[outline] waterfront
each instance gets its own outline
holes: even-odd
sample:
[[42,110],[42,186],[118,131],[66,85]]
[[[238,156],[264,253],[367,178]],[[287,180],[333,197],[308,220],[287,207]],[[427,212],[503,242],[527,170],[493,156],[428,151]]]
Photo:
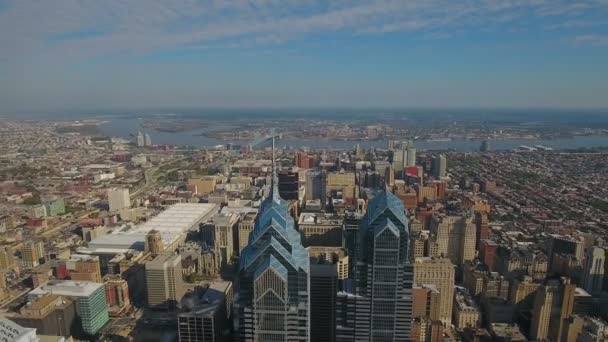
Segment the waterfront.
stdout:
[[[572,149],[608,146],[608,136],[577,136],[572,138],[546,139],[502,139],[490,140],[491,150],[511,150],[523,145],[533,146],[540,145],[557,149]],[[200,134],[220,129],[220,124],[213,127],[208,127],[182,132],[161,132],[154,130],[145,131],[151,136],[154,144],[162,144],[201,147],[208,147],[230,143],[230,141],[210,138]],[[350,141],[326,139],[318,139],[312,140],[286,137],[278,142],[279,146],[285,147],[302,148],[307,147],[315,149],[350,149],[359,144],[364,148],[386,148],[388,143],[384,140],[366,141]],[[132,118],[127,119],[120,118],[109,120],[99,126],[100,132],[105,135],[133,140],[133,136],[138,132],[141,120]],[[415,143],[419,150],[452,150],[460,152],[469,152],[478,151],[482,140],[475,140],[459,139],[461,140],[437,141],[416,140]],[[232,141],[236,144],[246,144],[248,141]]]

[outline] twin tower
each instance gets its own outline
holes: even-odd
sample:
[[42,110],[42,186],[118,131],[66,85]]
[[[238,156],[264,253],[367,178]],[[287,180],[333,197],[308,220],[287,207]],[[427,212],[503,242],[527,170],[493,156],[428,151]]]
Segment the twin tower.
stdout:
[[[268,342],[283,342],[310,341],[310,268],[308,251],[302,246],[300,233],[295,229],[294,220],[289,214],[288,203],[279,196],[275,172],[273,169],[273,183],[270,194],[262,203],[247,247],[243,250],[235,283],[234,311],[234,330],[237,341]],[[358,239],[358,249],[355,254],[354,283],[353,295],[356,299],[347,310],[357,312],[349,323],[352,327],[347,334],[341,333],[337,341],[372,341],[377,342],[410,341],[412,271],[408,256],[409,237],[408,224],[401,201],[390,192],[381,192],[371,200],[360,227]]]

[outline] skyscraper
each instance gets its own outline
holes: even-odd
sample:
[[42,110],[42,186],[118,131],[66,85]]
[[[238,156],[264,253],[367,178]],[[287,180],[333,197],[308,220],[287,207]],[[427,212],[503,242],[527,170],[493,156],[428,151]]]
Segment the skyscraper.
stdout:
[[447,161],[445,155],[441,154],[433,157],[432,164],[433,174],[435,178],[439,179],[445,177],[447,172]]
[[416,148],[411,140],[407,145],[406,150],[407,159],[406,166],[415,166],[416,164]]
[[371,199],[365,216],[362,221],[359,231],[358,245],[355,270],[355,288],[357,317],[354,326],[353,341],[372,341],[376,342],[391,341],[409,341],[411,332],[412,278],[412,267],[409,261],[409,226],[402,203],[396,196],[389,192],[383,191]]
[[182,298],[184,294],[182,275],[181,256],[177,254],[165,254],[158,256],[153,260],[145,264],[145,273],[148,292],[148,306],[155,308],[173,308]]
[[585,259],[584,270],[584,288],[587,292],[591,294],[602,292],[604,274],[605,258],[605,249],[598,247],[591,247],[588,251]]
[[311,263],[310,268],[310,277],[311,331],[311,341],[322,341],[331,342],[335,341],[336,307],[336,299],[338,280],[337,264]]
[[451,324],[454,289],[455,266],[451,263],[449,259],[441,258],[422,257],[415,259],[414,268],[414,283],[417,285],[430,284],[435,285],[440,295],[440,301],[439,318],[444,324]]
[[270,194],[261,205],[247,246],[242,252],[238,271],[234,303],[234,328],[237,341],[310,341],[310,298],[309,255],[301,243],[299,234],[295,227],[294,220],[289,214],[288,203],[279,196],[276,169],[273,167],[273,184]]
[[530,338],[534,340],[542,340],[547,339],[549,332],[549,326],[553,302],[553,298],[557,289],[552,286],[544,286],[537,292],[534,303],[532,321],[530,331]]

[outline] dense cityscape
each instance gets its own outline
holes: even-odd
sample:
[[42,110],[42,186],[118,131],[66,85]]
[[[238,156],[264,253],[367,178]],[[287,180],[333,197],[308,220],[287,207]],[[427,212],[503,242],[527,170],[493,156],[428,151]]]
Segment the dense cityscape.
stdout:
[[[87,125],[39,120],[7,120],[0,122],[0,272],[1,335],[7,341],[419,341],[603,341],[608,339],[608,246],[606,230],[608,226],[608,153],[607,149],[560,150],[536,144],[511,150],[493,150],[491,140],[479,140],[479,152],[421,150],[413,136],[397,140],[376,124],[357,131],[377,135],[387,142],[383,147],[365,148],[355,141],[350,149],[315,149],[280,145],[289,132],[277,132],[269,122],[244,141],[202,148],[155,144],[149,123],[127,137],[104,136]],[[428,139],[437,128],[418,127],[415,134]]]

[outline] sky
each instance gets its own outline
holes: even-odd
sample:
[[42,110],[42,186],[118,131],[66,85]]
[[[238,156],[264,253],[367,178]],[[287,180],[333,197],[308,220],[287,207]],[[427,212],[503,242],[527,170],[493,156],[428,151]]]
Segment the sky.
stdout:
[[400,0],[212,0],[0,0],[0,113],[149,108],[248,107],[281,107],[534,108],[608,108],[608,0]]

